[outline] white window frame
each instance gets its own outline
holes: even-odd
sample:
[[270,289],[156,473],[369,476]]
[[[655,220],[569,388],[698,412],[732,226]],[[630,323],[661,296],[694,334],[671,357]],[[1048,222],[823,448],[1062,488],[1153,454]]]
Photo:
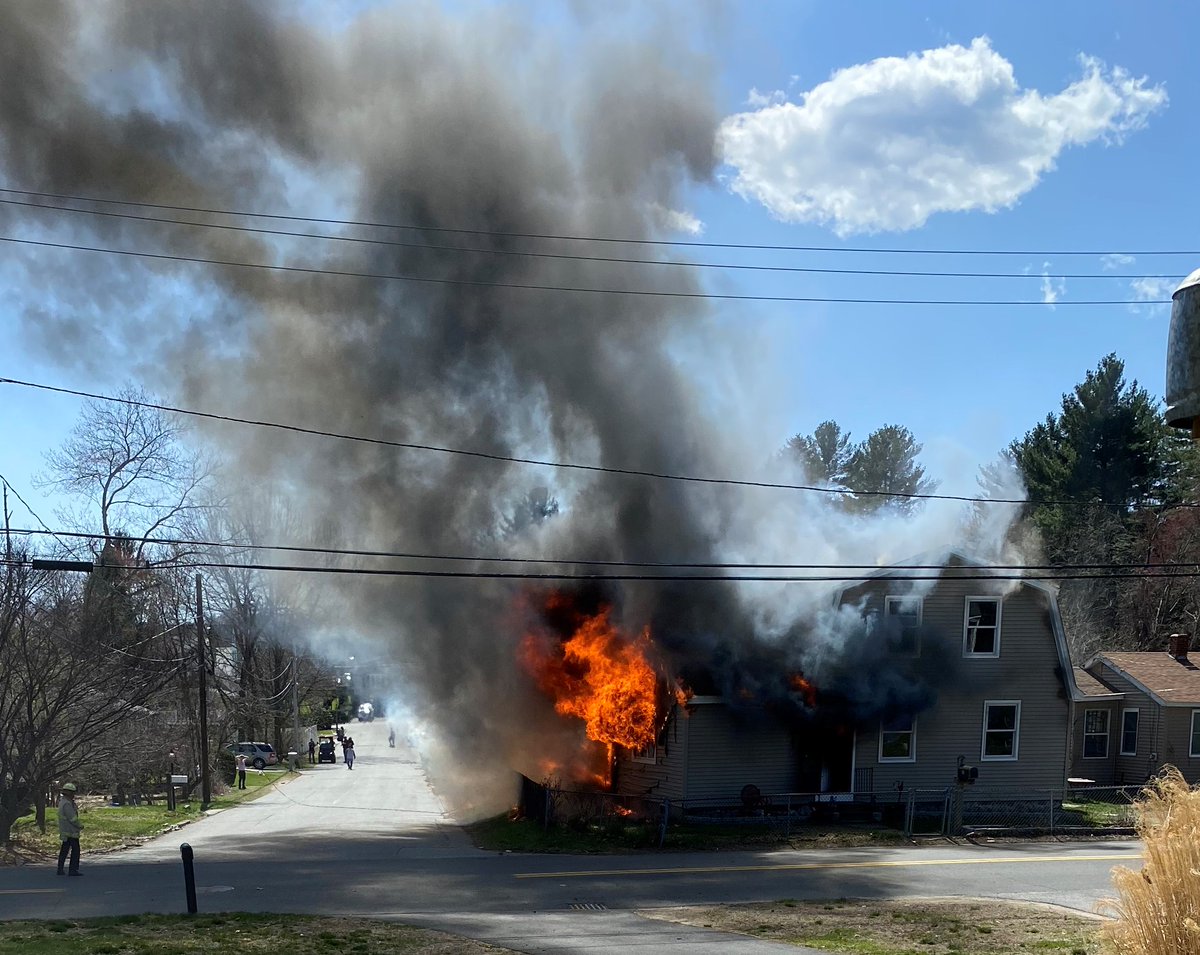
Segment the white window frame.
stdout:
[[[1134,708],[1126,708],[1121,711],[1121,721],[1119,749],[1119,755],[1124,756],[1136,756],[1140,733],[1140,708],[1132,707]],[[1125,719],[1128,714],[1135,715],[1134,728],[1134,746],[1132,750],[1125,750],[1125,740],[1126,730]]]
[[638,763],[657,764],[657,742],[656,740],[639,749],[631,751],[631,760]]
[[910,727],[907,732],[910,740],[909,747],[909,755],[904,757],[885,756],[883,750],[884,736],[885,732],[890,732],[895,735],[900,735],[902,731],[886,731],[884,721],[879,722],[878,762],[890,764],[897,763],[916,763],[917,731],[917,719],[914,714],[910,719]]
[[[1019,756],[1019,743],[1021,715],[1021,700],[1016,700],[984,700],[980,757],[981,761],[995,762],[1002,761],[1017,761]],[[1011,755],[988,755],[986,743],[988,732],[988,715],[991,707],[1010,706],[1015,708],[1015,718],[1013,732],[1013,751]],[[1005,730],[994,730],[990,732],[1009,732]]]
[[[966,597],[964,603],[963,628],[963,656],[967,658],[984,659],[1000,657],[1000,650],[1002,623],[1003,598],[991,595],[975,595]],[[984,653],[971,650],[970,633],[970,605],[972,601],[994,603],[996,607],[995,637],[993,651]]]
[[1197,717],[1200,716],[1200,709],[1193,709],[1191,713],[1191,723],[1190,728],[1191,730],[1189,742],[1189,756],[1194,757],[1200,757],[1200,751],[1197,751],[1195,746],[1197,734]]
[[[1104,707],[1092,707],[1084,710],[1082,733],[1083,744],[1082,759],[1109,759],[1109,746],[1111,734],[1111,713],[1109,709]],[[1089,713],[1102,713],[1105,717],[1105,730],[1104,734],[1096,733],[1088,733],[1087,728],[1087,719]],[[1096,737],[1104,736],[1104,753],[1098,756],[1088,756],[1087,751],[1087,741],[1089,736]]]
[[[897,595],[886,595],[884,601],[884,615],[885,627],[892,616],[890,608],[894,605],[916,604],[916,619],[913,637],[913,644],[911,650],[895,649],[895,653],[906,656],[920,656],[920,629],[923,618],[923,598],[919,596]],[[895,617],[901,617],[897,613]]]

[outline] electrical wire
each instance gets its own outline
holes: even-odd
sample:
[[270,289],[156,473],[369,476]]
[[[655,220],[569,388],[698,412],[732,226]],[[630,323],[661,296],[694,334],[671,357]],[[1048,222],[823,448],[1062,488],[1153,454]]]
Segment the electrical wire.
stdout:
[[449,278],[260,263],[56,242],[0,235],[0,242],[32,246],[165,261],[193,263],[298,274],[372,279],[444,286],[458,286],[526,291],[558,292],[672,299],[807,304],[840,304],[914,306],[1035,306],[1039,307],[1076,306],[1154,305],[1169,304],[1170,299],[1061,299],[1053,303],[1039,300],[979,299],[895,299],[751,294],[645,289],[624,289],[490,281],[479,279]]
[[[228,548],[256,551],[276,551],[334,556],[353,556],[474,563],[525,564],[549,564],[608,567],[641,567],[686,569],[849,570],[879,571],[887,568],[878,564],[822,563],[708,562],[615,560],[532,557],[502,557],[475,555],[432,554],[415,552],[271,544],[230,544],[199,540],[185,540],[170,538],[139,538],[142,542],[157,544],[178,544],[218,550]],[[1009,571],[1118,570],[1173,568],[1200,568],[1200,562],[1137,562],[1129,563],[1095,562],[1091,563],[1030,564],[988,564],[990,570]],[[11,532],[18,535],[41,535],[52,534],[85,539],[105,539],[103,534],[14,528]],[[904,570],[960,570],[960,565],[936,564],[900,564]],[[251,565],[237,563],[236,567],[247,567]],[[191,566],[179,561],[178,566]],[[187,623],[176,626],[192,626]]]
[[[400,449],[464,456],[493,461],[581,471],[704,484],[802,491],[857,498],[893,498],[917,500],[941,500],[983,504],[1002,504],[1133,509],[1128,503],[1099,501],[1055,500],[1030,501],[1022,498],[985,497],[915,492],[856,490],[800,484],[710,477],[522,457],[486,452],[355,435],[255,419],[250,419],[107,395],[0,376],[0,385],[7,384],[55,393],[185,415],[216,421],[270,428],[295,433]],[[1142,505],[1147,509],[1200,507],[1200,502],[1183,502],[1176,504],[1154,504]]]
[[[822,575],[657,574],[600,574],[418,570],[410,569],[331,567],[271,564],[230,564],[217,561],[195,561],[182,565],[169,561],[148,564],[147,570],[185,565],[190,569],[220,569],[233,567],[274,572],[305,573],[346,576],[458,579],[562,581],[667,582],[738,582],[795,583],[799,582],[838,583],[941,580],[947,576],[944,570],[951,570],[950,579],[981,581],[1019,581],[1028,582],[1096,579],[1100,580],[1170,578],[1200,578],[1200,570],[1165,572],[1167,566],[1143,573],[1124,571],[1109,573],[1072,572],[1039,574],[974,572],[960,573],[961,568],[946,568],[940,573],[907,573],[899,566],[886,568],[887,573]],[[0,565],[26,565],[24,561],[0,559]]]
[[201,207],[76,195],[0,187],[0,192],[42,198],[205,214],[313,223],[317,224],[507,238],[618,244],[644,246],[734,249],[756,251],[779,251],[878,254],[1047,256],[1200,256],[1198,250],[1016,250],[951,249],[826,246],[801,246],[753,243],[729,243],[693,240],[673,240],[611,237],[443,227],[405,223],[346,219]]
[[826,268],[735,263],[716,263],[681,260],[646,259],[497,248],[467,247],[247,226],[228,223],[205,222],[123,212],[78,208],[1,198],[0,204],[60,212],[270,236],[313,239],[427,251],[492,255],[612,264],[658,266],[700,269],[786,273],[897,277],[1098,280],[1180,280],[1176,273],[1135,274],[1112,272],[1097,273],[965,272]]
[[68,545],[56,535],[24,499],[8,479],[2,474],[0,474],[0,484],[10,490],[17,499],[25,508],[28,512],[41,526],[47,532],[56,537],[63,546],[69,550]]

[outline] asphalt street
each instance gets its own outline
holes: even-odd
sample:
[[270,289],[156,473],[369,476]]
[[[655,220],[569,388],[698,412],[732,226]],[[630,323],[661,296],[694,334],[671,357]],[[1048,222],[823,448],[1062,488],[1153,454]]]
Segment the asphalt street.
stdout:
[[477,851],[453,822],[428,785],[415,753],[398,738],[395,749],[388,747],[386,722],[350,725],[359,756],[352,771],[341,763],[311,767],[256,801],[214,815],[137,848],[89,857],[84,839],[84,879],[57,879],[52,865],[0,869],[0,919],[186,911],[179,847],[185,841],[194,849],[200,911],[271,911],[390,918],[455,932],[528,953],[660,952],[680,948],[738,954],[799,949],[662,922],[637,914],[666,906],[795,898],[983,897],[1027,900],[1062,905],[1089,912],[1109,893],[1113,865],[1139,866],[1140,844],[1131,842],[964,845],[946,842],[894,848],[715,853],[645,853],[617,856],[526,855]]

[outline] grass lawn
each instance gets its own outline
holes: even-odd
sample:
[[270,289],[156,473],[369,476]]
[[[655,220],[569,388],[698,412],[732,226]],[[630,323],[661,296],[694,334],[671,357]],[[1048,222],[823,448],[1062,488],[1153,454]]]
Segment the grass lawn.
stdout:
[[[114,807],[104,803],[96,803],[85,797],[80,800],[80,820],[83,830],[81,845],[84,853],[117,849],[160,834],[183,822],[201,818],[199,798],[179,802],[175,812],[168,811],[164,801],[152,805]],[[13,856],[29,859],[44,858],[55,856],[60,844],[57,827],[57,809],[51,808],[46,811],[46,834],[39,832],[32,814],[19,819],[13,829],[14,844]],[[288,773],[267,771],[261,774],[252,770],[247,773],[247,790],[231,789],[213,798],[210,810],[226,809],[262,794],[274,783],[286,777]]]
[[152,915],[76,920],[0,922],[0,955],[177,955],[189,953],[220,955],[286,952],[290,955],[370,955],[374,953],[412,953],[416,955],[481,955],[508,951],[476,941],[398,924],[352,919],[238,913],[217,915],[171,916]]
[[1023,904],[980,900],[842,900],[826,902],[807,902],[784,900],[772,903],[657,909],[640,913],[650,917],[850,955],[1028,955],[1032,952],[1063,955],[1093,955],[1101,951],[1100,922],[1075,915]]
[[[537,822],[524,819],[511,820],[504,814],[469,825],[467,829],[477,847],[495,851],[581,853],[599,853],[658,848],[659,831],[657,826],[627,821],[618,817],[601,821],[553,826],[547,829]],[[669,827],[663,849],[676,851],[765,848],[790,846],[800,848],[867,846],[899,844],[906,841],[899,831],[844,826],[839,828],[793,827],[789,837],[781,828],[768,826],[676,824]]]

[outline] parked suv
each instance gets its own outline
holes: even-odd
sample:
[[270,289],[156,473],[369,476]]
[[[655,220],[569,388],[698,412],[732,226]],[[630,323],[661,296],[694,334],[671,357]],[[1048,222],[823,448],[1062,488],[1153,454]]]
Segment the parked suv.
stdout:
[[278,762],[278,758],[272,746],[264,742],[239,742],[230,744],[225,748],[235,756],[241,754],[245,756],[248,763],[260,770],[269,765],[274,765]]

